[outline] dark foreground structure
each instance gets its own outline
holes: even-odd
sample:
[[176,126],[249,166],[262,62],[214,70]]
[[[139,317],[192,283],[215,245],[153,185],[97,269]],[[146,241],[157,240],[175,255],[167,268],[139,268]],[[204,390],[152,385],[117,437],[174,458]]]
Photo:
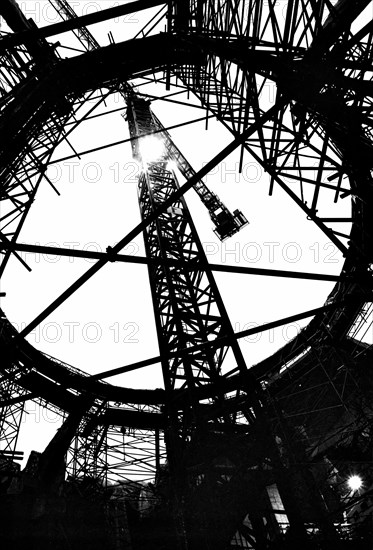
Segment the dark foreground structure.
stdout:
[[[3,549],[107,550],[371,549],[373,541],[373,393],[371,327],[372,312],[373,106],[373,7],[370,1],[278,0],[178,0],[164,4],[158,0],[137,0],[78,18],[66,0],[48,0],[61,21],[38,29],[13,0],[2,0],[0,11],[10,30],[0,36],[0,261],[0,276],[11,258],[29,268],[21,252],[47,253],[96,260],[87,271],[19,332],[1,309],[0,426],[0,538]],[[101,253],[19,243],[19,235],[41,185],[53,185],[47,170],[55,150],[74,130],[95,116],[94,110],[113,93],[122,99],[123,128],[128,124],[133,157],[140,167],[137,183],[141,222],[116,244]],[[209,212],[217,236],[223,242],[248,224],[241,210],[230,211],[201,179],[237,149],[257,162],[269,176],[270,191],[279,186],[345,257],[340,276],[210,264],[183,195],[194,188]],[[135,262],[147,265],[160,355],[117,368],[91,376],[37,350],[25,338],[109,262]],[[238,333],[233,330],[213,272],[219,271],[252,275],[336,282],[324,306]],[[173,90],[194,94],[206,119],[211,114],[232,133],[232,142],[196,173],[154,113],[141,85],[153,80],[161,84],[164,101],[175,101]],[[31,400],[61,416],[63,424],[42,453],[32,452],[24,469],[18,466],[23,453],[17,445],[25,404]],[[238,341],[244,337],[310,317],[310,323],[287,345],[256,365],[247,365]],[[101,48],[86,26],[150,10],[148,22],[136,36]],[[108,383],[109,378],[156,364],[162,367],[164,389],[135,389]],[[145,257],[127,256],[122,250],[141,232],[145,245]],[[54,36],[80,44],[71,57],[62,58]],[[349,215],[338,216],[334,207],[350,199]],[[179,185],[176,170],[186,181]]]

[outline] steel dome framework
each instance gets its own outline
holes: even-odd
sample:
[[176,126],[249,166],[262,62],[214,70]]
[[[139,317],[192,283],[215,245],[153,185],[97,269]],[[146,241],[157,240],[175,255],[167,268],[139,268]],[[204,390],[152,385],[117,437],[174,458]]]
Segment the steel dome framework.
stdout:
[[[77,18],[67,2],[50,0],[64,21],[38,30],[9,0],[0,10],[13,32],[2,36],[0,43],[1,67],[1,135],[0,140],[2,275],[11,253],[22,263],[21,251],[41,251],[97,259],[94,265],[19,334],[2,312],[1,423],[3,479],[16,478],[17,439],[24,403],[31,398],[67,417],[62,428],[33,467],[43,493],[52,493],[61,475],[61,460],[70,446],[68,468],[69,480],[101,480],[101,487],[122,478],[129,500],[139,500],[139,481],[157,480],[155,489],[146,488],[149,511],[141,516],[152,534],[148,538],[137,530],[133,548],[151,548],[161,540],[164,547],[195,548],[276,548],[284,536],[287,544],[331,545],[368,544],[370,492],[342,497],[338,487],[353,465],[359,464],[368,486],[372,481],[370,346],[359,341],[360,327],[369,323],[371,296],[372,230],[370,224],[372,193],[372,23],[366,10],[372,9],[370,2],[290,1],[284,4],[269,0],[159,3],[140,0]],[[253,157],[270,176],[270,194],[279,185],[345,256],[342,274],[336,276],[230,267],[231,271],[337,281],[325,305],[239,334],[220,335],[192,346],[177,348],[185,365],[193,354],[210,354],[210,358],[247,335],[297,319],[312,317],[311,322],[286,346],[251,369],[238,368],[200,384],[187,378],[171,391],[119,387],[105,382],[108,377],[174,358],[173,349],[163,349],[161,356],[92,376],[87,375],[33,348],[24,337],[108,262],[135,260],[121,253],[124,246],[158,220],[228,154],[237,148]],[[119,92],[128,99],[130,82],[145,83],[150,79],[194,93],[202,105],[232,133],[232,143],[163,202],[115,246],[100,254],[19,244],[17,240],[39,186],[48,179],[46,171],[56,146],[69,136],[109,94]],[[160,11],[135,39],[101,48],[85,26],[157,5]],[[47,38],[73,31],[87,52],[65,60],[59,57]],[[334,203],[345,197],[351,197],[351,217],[339,219],[328,214]],[[148,257],[137,260],[155,269],[173,264],[168,258]],[[270,107],[262,96],[268,82],[276,86],[275,102]],[[166,529],[168,516],[160,512],[165,502],[172,503],[174,531]],[[281,497],[274,508],[268,488],[276,486]],[[167,33],[152,33],[153,25],[166,20]],[[132,545],[123,533],[109,544]],[[280,513],[287,518],[287,535],[281,530]],[[346,512],[358,514],[355,523],[346,521]],[[203,265],[209,275],[220,266]],[[84,111],[88,100],[96,101],[91,109]],[[351,224],[349,235],[338,228]],[[162,526],[160,538],[156,539],[157,523]],[[31,458],[27,470],[32,476],[33,466]]]

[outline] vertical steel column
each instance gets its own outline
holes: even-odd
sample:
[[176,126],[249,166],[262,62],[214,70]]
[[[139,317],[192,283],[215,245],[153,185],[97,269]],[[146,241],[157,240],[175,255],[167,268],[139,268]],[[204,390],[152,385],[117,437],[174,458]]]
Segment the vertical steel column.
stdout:
[[[13,359],[11,354],[2,352],[2,362],[0,374],[0,471],[13,471],[16,467],[13,460],[20,457],[21,453],[17,451],[17,444],[24,410],[25,402],[27,399],[27,391],[19,385],[19,379],[22,373],[22,369]],[[0,309],[0,348],[7,350],[9,345],[9,337],[5,329],[11,324],[4,319],[4,315]]]
[[0,382],[0,470],[7,469],[16,455],[18,437],[24,409],[24,396],[27,392],[18,386],[15,381],[6,377],[1,377]]

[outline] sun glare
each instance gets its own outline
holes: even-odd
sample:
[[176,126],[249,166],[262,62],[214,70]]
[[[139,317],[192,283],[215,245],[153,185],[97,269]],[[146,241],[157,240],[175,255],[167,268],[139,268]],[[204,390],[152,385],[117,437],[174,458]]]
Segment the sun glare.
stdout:
[[165,148],[162,140],[154,136],[148,136],[139,140],[139,148],[142,159],[146,162],[150,162],[160,160],[165,153]]
[[360,489],[362,486],[362,479],[357,475],[353,475],[348,478],[347,483],[349,487],[352,491],[356,491]]

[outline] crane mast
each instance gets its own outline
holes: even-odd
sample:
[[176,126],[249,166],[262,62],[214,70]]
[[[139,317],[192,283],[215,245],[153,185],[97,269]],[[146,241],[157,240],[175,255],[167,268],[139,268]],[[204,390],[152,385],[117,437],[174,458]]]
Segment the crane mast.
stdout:
[[[253,422],[257,409],[242,406],[248,391],[255,397],[255,384],[248,379],[246,387],[231,393],[223,375],[238,371],[247,378],[245,362],[205,255],[185,199],[181,196],[163,213],[159,214],[146,228],[143,233],[147,258],[158,262],[150,262],[148,270],[166,394],[164,413],[166,420],[164,434],[170,477],[171,502],[176,539],[175,544],[178,550],[186,550],[195,546],[189,546],[188,523],[184,499],[188,491],[188,448],[203,431],[235,429],[236,422],[242,420],[246,423]],[[151,112],[149,101],[131,93],[127,96],[127,116],[134,159],[140,163],[141,169],[138,179],[138,197],[141,216],[143,220],[154,214],[179,187],[175,174],[170,165],[171,154],[163,135],[160,140],[151,135],[158,126]],[[186,400],[181,404],[175,396],[175,390],[185,390]],[[221,338],[225,345],[214,346]],[[206,388],[209,392],[206,400]]]
[[[168,210],[149,225],[143,234],[148,258],[159,260],[149,266],[149,276],[164,378],[166,392],[181,388],[187,388],[190,396],[190,406],[195,422],[203,421],[203,407],[200,402],[201,388],[209,383],[217,388],[212,400],[220,412],[220,416],[227,418],[224,408],[227,392],[223,389],[222,376],[230,371],[246,373],[245,362],[216,284],[185,200],[181,196]],[[155,136],[148,136],[157,129],[157,122],[150,109],[149,101],[130,93],[127,98],[127,117],[132,143],[133,156],[142,167],[138,181],[138,193],[141,215],[144,220],[167,200],[178,188],[178,183],[174,172],[170,166],[171,155],[164,138],[155,141]],[[223,339],[226,343],[221,346],[215,346],[217,339]]]

